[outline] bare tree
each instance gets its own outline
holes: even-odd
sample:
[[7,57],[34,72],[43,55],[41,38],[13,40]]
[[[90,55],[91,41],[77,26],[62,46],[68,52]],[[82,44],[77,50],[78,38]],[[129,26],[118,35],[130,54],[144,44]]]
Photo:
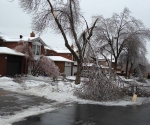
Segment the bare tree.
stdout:
[[139,20],[135,19],[134,17],[130,16],[130,12],[128,8],[124,8],[123,12],[120,15],[115,13],[113,15],[111,18],[106,18],[106,19],[101,16],[96,16],[93,18],[99,18],[99,19],[96,26],[98,27],[95,29],[94,35],[96,35],[95,41],[99,43],[100,48],[113,55],[113,56],[115,60],[115,66],[114,68],[116,71],[118,59],[124,48],[129,40],[130,39],[132,39],[132,37],[138,36],[138,37],[141,41],[145,42],[147,41],[145,40],[150,38],[150,31],[144,27],[143,23]]
[[[96,20],[91,27],[91,28],[88,27],[87,26],[85,31],[82,32],[78,29],[81,29],[81,26],[85,20],[81,15],[79,3],[79,0],[19,0],[22,8],[29,13],[33,14],[32,26],[35,31],[39,33],[41,33],[49,28],[52,28],[56,33],[60,33],[63,37],[64,39],[65,45],[70,51],[73,55],[74,57],[77,61],[78,66],[77,67],[77,71],[75,84],[79,84],[80,82],[80,73],[82,66],[84,55],[86,53],[82,52],[85,50],[87,43],[85,38],[90,39],[92,35],[93,30],[97,21],[97,18]],[[69,45],[69,41],[68,36],[73,40],[78,50],[78,55],[71,47],[71,45]],[[85,37],[84,34],[86,33],[83,32],[88,31],[88,33]],[[80,39],[82,35],[82,45]]]
[[146,54],[147,52],[146,47],[146,43],[139,38],[138,35],[135,35],[126,41],[126,45],[124,45],[124,52],[123,50],[119,58],[119,62],[121,62],[121,63],[126,65],[126,78],[128,77],[129,79],[132,69],[136,69],[139,65],[146,66],[148,65],[148,62],[146,58]]
[[[88,46],[88,52],[86,52],[86,57],[84,60],[84,71],[82,75],[85,77],[86,77],[85,80],[82,85],[78,88],[76,90],[74,94],[79,97],[81,98],[93,100],[99,101],[103,101],[116,100],[124,97],[125,95],[125,94],[121,89],[124,85],[121,86],[119,77],[113,72],[112,71],[112,68],[108,68],[109,71],[113,73],[111,73],[111,77],[110,74],[108,77],[107,75],[100,64],[99,65],[97,51],[93,46],[89,40],[85,38],[87,42]],[[89,33],[87,32],[85,32],[85,35]],[[107,59],[105,56],[105,55],[103,56]],[[92,58],[89,58],[90,57]],[[120,84],[117,84],[118,83]]]

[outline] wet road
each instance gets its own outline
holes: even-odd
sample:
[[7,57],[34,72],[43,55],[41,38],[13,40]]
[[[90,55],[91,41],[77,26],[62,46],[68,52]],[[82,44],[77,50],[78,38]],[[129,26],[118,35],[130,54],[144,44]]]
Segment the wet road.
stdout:
[[1,116],[14,115],[16,111],[17,112],[25,109],[27,109],[33,106],[39,106],[45,104],[49,104],[54,102],[56,101],[50,100],[49,100],[43,97],[39,97],[30,95],[21,94],[13,92],[7,91],[1,89],[0,92],[0,114]]
[[13,125],[150,125],[150,104],[148,104],[140,106],[126,106],[128,107],[110,106],[92,105],[88,105],[74,104],[73,106],[69,107],[65,107],[61,109],[53,111],[53,112],[43,114],[26,118],[26,120],[12,124]]

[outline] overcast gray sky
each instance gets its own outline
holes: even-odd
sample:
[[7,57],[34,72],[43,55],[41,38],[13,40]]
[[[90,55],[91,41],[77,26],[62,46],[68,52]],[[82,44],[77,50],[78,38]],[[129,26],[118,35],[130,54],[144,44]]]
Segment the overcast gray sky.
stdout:
[[[91,21],[91,16],[94,15],[103,15],[105,18],[110,17],[111,17],[113,13],[119,13],[123,11],[124,7],[128,7],[130,9],[131,13],[131,15],[135,17],[136,19],[140,19],[144,24],[147,28],[150,28],[150,0],[80,0],[82,12],[83,12],[85,18],[90,25]],[[18,0],[14,0],[14,2],[8,2],[12,0],[0,0],[0,32],[4,33],[8,35],[16,37],[20,35],[27,36],[29,36],[30,32],[32,31],[31,26],[31,17],[19,7]],[[53,47],[57,47],[62,48],[64,47],[64,43],[62,37],[59,35],[55,34],[50,30],[49,30],[40,37],[49,45]],[[147,56],[150,61],[150,42],[148,42],[147,45],[148,52]]]

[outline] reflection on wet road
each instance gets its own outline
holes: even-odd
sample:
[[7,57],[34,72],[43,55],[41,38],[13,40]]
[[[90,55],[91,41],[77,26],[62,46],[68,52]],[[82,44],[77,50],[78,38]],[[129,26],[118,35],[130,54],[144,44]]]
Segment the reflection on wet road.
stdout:
[[72,105],[74,106],[69,107],[65,107],[54,111],[49,113],[45,113],[37,116],[28,117],[25,121],[21,121],[13,124],[11,125],[149,125],[150,123],[150,104],[148,104],[140,106],[126,106],[128,107],[111,106],[91,105],[87,104],[85,105],[77,104]]

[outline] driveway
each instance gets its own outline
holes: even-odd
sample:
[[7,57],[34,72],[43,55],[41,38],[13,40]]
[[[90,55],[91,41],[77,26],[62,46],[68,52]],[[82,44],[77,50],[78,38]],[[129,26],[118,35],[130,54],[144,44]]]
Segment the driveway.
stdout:
[[16,111],[17,112],[25,109],[31,108],[33,106],[38,106],[42,105],[41,106],[45,104],[49,104],[55,102],[55,101],[47,99],[43,97],[39,97],[31,95],[27,95],[14,92],[8,91],[1,89],[0,90],[0,114],[1,116],[14,115]]

